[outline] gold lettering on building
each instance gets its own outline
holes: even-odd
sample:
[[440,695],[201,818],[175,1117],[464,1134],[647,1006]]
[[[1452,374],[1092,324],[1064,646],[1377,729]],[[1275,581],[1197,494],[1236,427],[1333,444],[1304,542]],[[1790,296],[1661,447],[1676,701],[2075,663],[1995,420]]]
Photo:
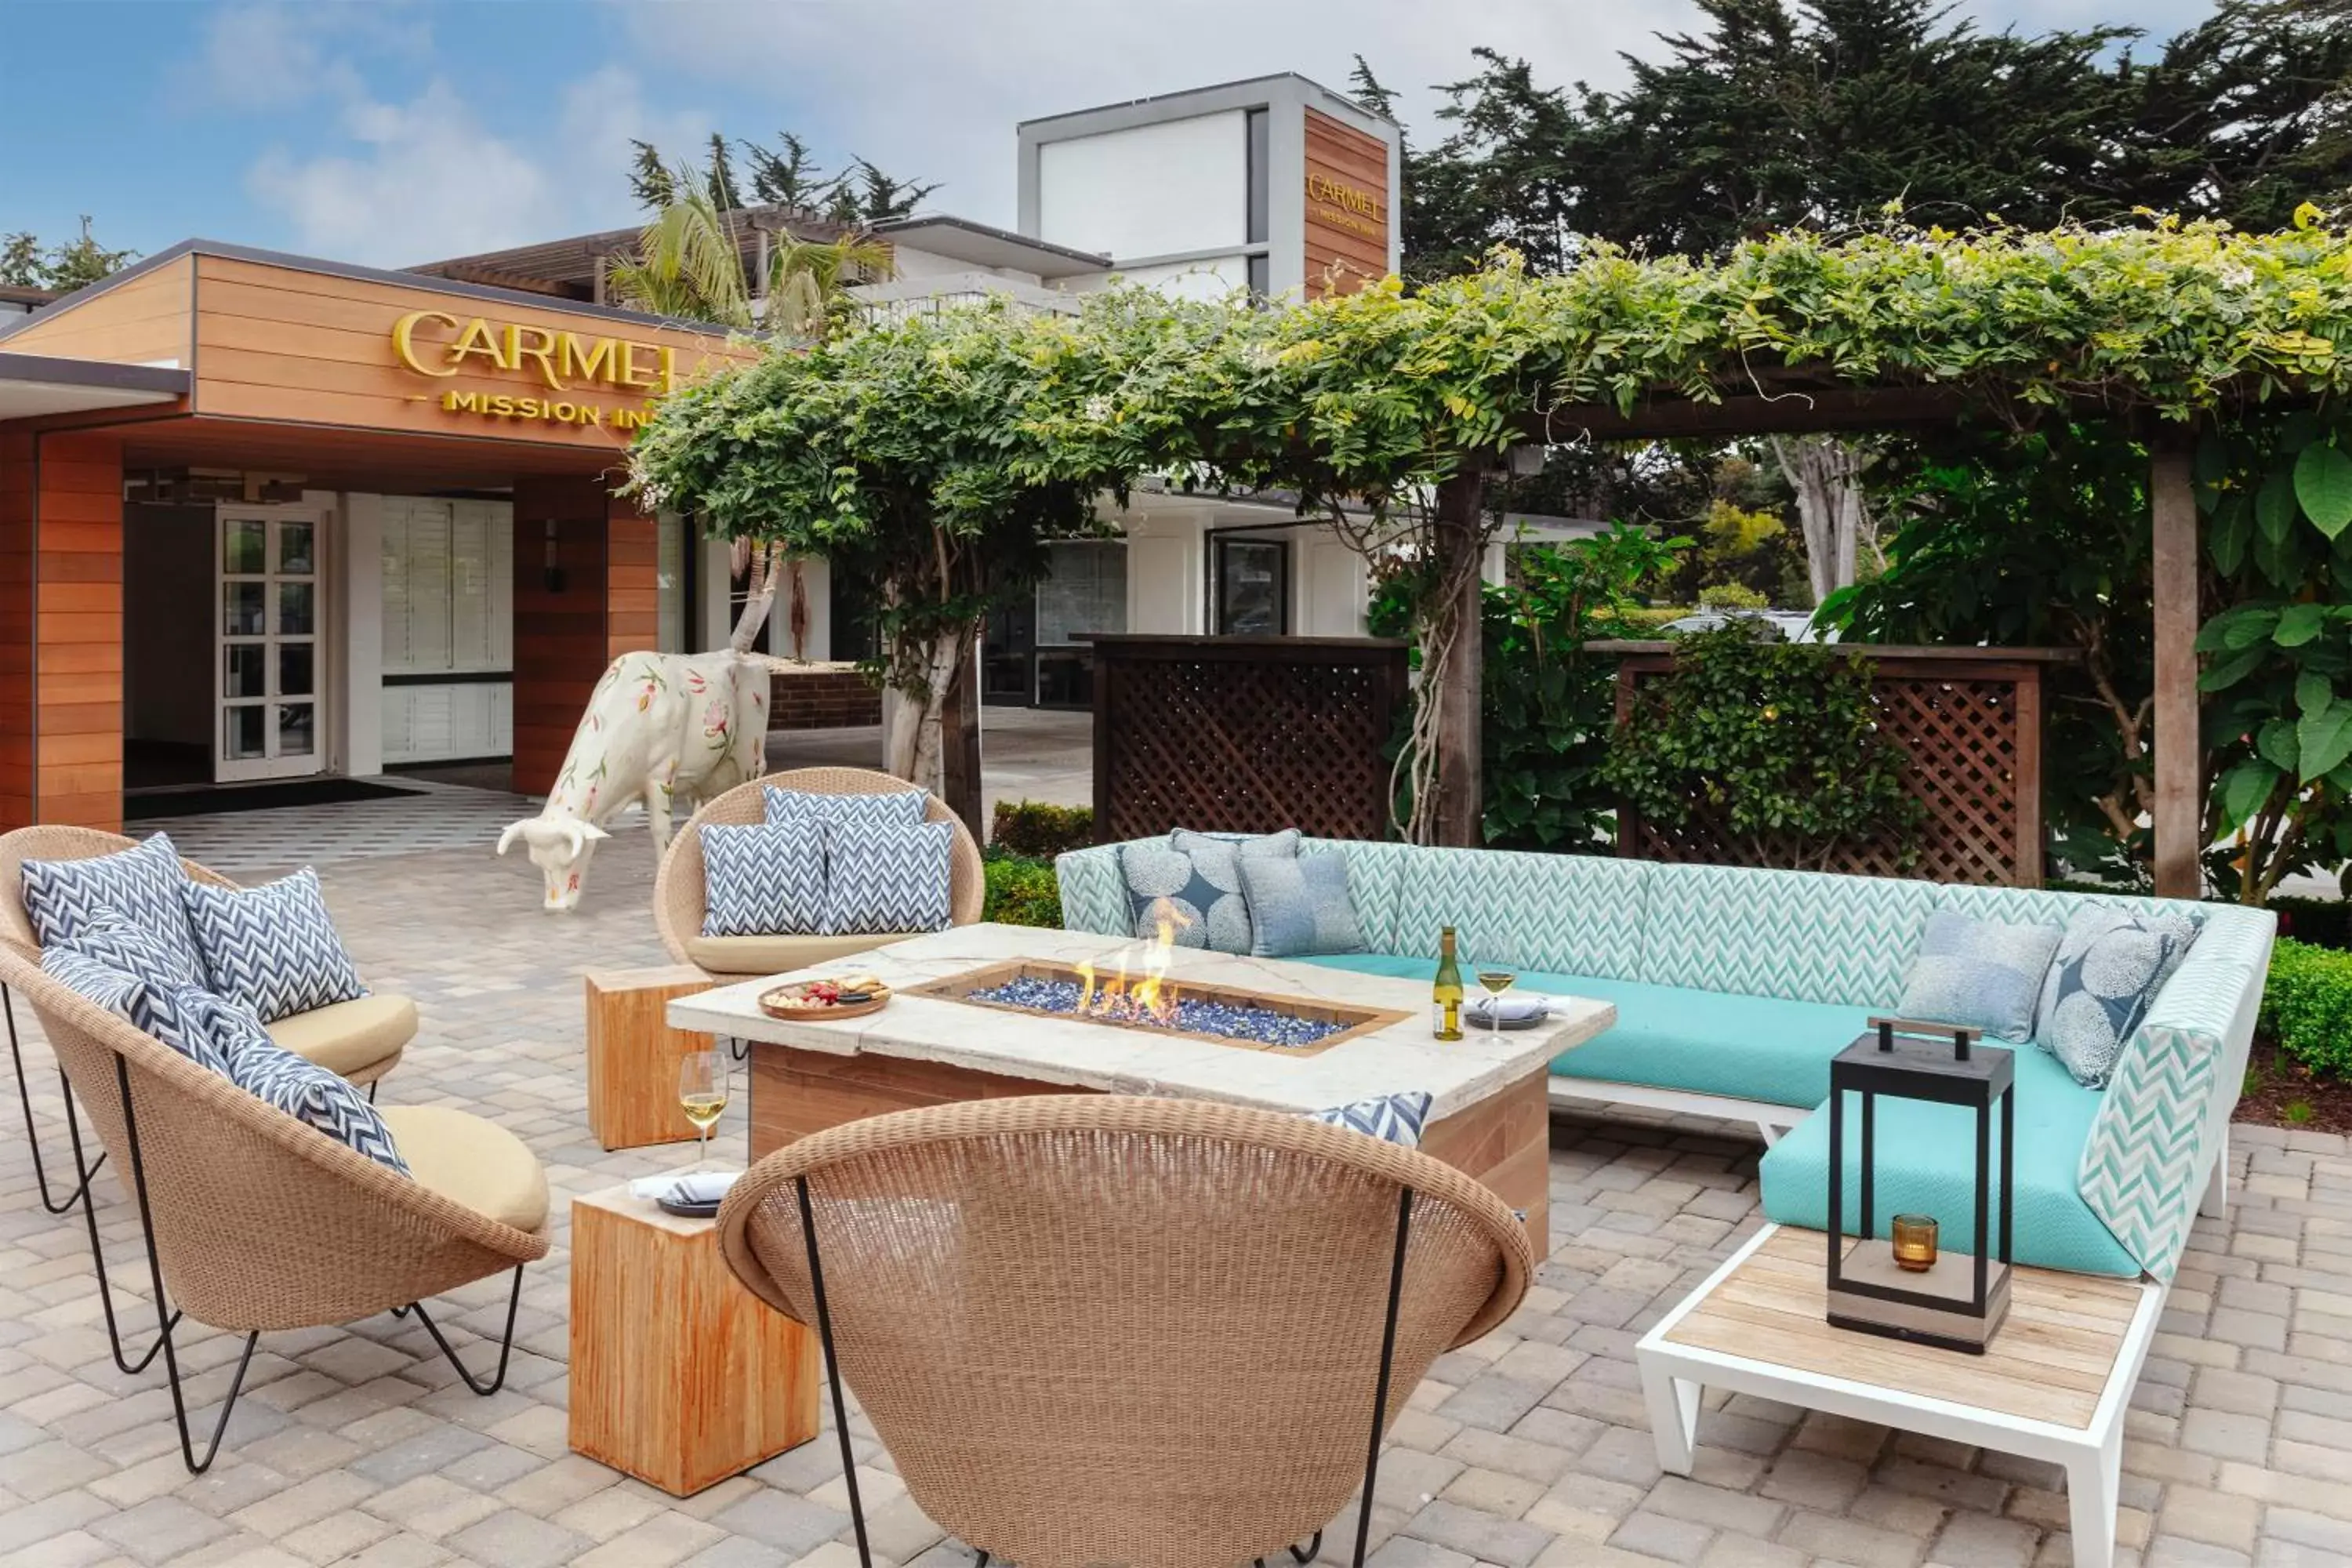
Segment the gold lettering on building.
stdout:
[[1306,176],[1306,195],[1313,219],[1387,244],[1389,237],[1385,195],[1355,186],[1310,170]]
[[675,385],[676,351],[669,346],[611,337],[594,337],[478,317],[466,320],[442,310],[418,310],[403,315],[392,325],[391,344],[396,362],[416,374],[439,379],[470,369],[527,374],[550,391],[565,392],[585,384],[652,395],[667,394]]

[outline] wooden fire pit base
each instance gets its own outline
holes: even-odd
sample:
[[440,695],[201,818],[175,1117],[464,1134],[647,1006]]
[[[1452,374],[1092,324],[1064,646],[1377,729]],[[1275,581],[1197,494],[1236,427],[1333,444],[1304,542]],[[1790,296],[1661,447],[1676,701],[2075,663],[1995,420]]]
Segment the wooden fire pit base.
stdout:
[[[940,1063],[869,1054],[841,1056],[753,1040],[749,1050],[749,1154],[752,1162],[802,1137],[865,1117],[920,1107],[975,1100],[1043,1094],[1097,1092]],[[1425,1127],[1422,1150],[1478,1179],[1515,1208],[1522,1209],[1538,1262],[1549,1256],[1549,1109],[1546,1069],[1539,1069],[1497,1093]]]

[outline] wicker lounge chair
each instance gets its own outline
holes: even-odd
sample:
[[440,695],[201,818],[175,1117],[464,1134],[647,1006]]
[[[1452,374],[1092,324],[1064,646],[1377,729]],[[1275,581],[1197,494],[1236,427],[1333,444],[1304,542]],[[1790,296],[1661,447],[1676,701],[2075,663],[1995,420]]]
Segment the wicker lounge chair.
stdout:
[[720,1240],[731,1269],[770,1306],[817,1329],[824,1345],[862,1558],[866,1541],[840,1385],[854,1388],[915,1501],[929,1517],[975,1548],[1029,1568],[1107,1563],[1184,1568],[1245,1563],[1322,1531],[1359,1487],[1370,1497],[1381,1436],[1438,1353],[1483,1337],[1519,1303],[1532,1263],[1524,1228],[1491,1191],[1428,1156],[1309,1120],[1200,1102],[1128,1097],[1045,1096],[969,1102],[875,1117],[804,1138],[761,1161],[738,1182],[719,1214]]
[[[418,1027],[415,1002],[398,994],[376,993],[365,997],[290,1016],[265,1026],[274,1041],[374,1092],[374,1085],[396,1065]],[[41,825],[0,834],[0,947],[24,955],[37,965],[40,949],[22,900],[21,867],[25,861],[92,858],[136,847],[136,840],[119,835],[79,826]],[[51,1214],[63,1214],[80,1194],[89,1173],[78,1171],[78,1185],[60,1198],[52,1195],[37,1137],[8,987],[0,984],[0,1015],[4,1015],[41,1202]],[[182,861],[192,880],[233,889],[235,882],[194,862]]]
[[[443,1107],[389,1107],[381,1112],[415,1174],[406,1178],[277,1110],[64,986],[14,947],[0,948],[0,979],[32,1005],[78,1100],[140,1213],[160,1335],[149,1352],[124,1370],[142,1369],[160,1349],[166,1365],[184,1460],[193,1474],[209,1468],[261,1331],[342,1324],[385,1310],[412,1310],[473,1392],[492,1394],[504,1383],[524,1264],[544,1256],[548,1190],[539,1161],[519,1139],[490,1122]],[[515,1275],[496,1371],[486,1380],[467,1370],[421,1303],[424,1299],[511,1268]],[[173,1331],[182,1316],[247,1337],[242,1356],[203,1454],[194,1446]],[[82,1200],[110,1331],[115,1315],[88,1194]],[[78,1161],[81,1153],[79,1125],[69,1121]]]
[[[865,769],[820,767],[769,774],[735,787],[705,805],[684,828],[674,834],[660,864],[654,898],[656,928],[672,958],[723,981],[777,973],[882,946],[908,932],[706,938],[700,934],[705,910],[704,863],[698,829],[705,825],[753,825],[764,820],[763,788],[774,787],[824,794],[872,794],[916,791],[919,786],[886,773]],[[983,870],[979,848],[966,827],[940,798],[929,796],[925,819],[953,823],[955,842],[951,854],[951,920],[958,926],[979,921],[984,899]]]

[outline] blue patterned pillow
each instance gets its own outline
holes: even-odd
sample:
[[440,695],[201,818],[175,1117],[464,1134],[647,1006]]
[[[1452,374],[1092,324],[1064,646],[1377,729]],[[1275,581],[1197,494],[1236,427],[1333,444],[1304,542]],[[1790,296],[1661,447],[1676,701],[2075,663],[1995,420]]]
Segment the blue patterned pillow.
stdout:
[[44,949],[68,940],[102,910],[111,909],[134,927],[151,933],[169,956],[172,974],[180,981],[202,985],[209,983],[204,959],[184,903],[184,891],[190,884],[169,836],[158,832],[131,849],[80,859],[24,862],[21,868],[22,896],[37,942]]
[[278,881],[249,889],[227,889],[190,882],[185,885],[186,905],[215,994],[249,1008],[265,1023],[368,994],[325,907],[316,871],[307,868]]
[[225,1075],[228,1069],[226,1047],[212,1026],[217,1000],[198,984],[179,979],[171,955],[162,942],[110,910],[100,910],[72,936],[42,950],[43,970],[98,1005],[108,1008],[199,1066]]
[[763,826],[706,825],[699,829],[703,855],[706,908],[701,934],[707,937],[814,933],[822,929],[824,911],[826,824],[802,816]]
[[926,821],[928,793],[919,790],[837,795],[770,787],[763,791],[765,822],[772,826],[796,819],[810,818],[837,823],[853,828],[917,825]]
[[1359,952],[1366,946],[1351,900],[1347,858],[1339,850],[1321,850],[1286,858],[1275,856],[1244,856],[1236,860],[1253,932],[1252,955],[1262,957]]
[[1897,1012],[1905,1018],[1977,1027],[1991,1037],[2021,1043],[2032,1038],[2038,1000],[2062,933],[2058,926],[1981,921],[1948,910],[1931,913],[1906,975]]
[[2124,1048],[2198,932],[2199,924],[2184,916],[2167,913],[2136,914],[2110,906],[2094,905],[2078,910],[2066,926],[2041,993],[2033,1037],[2086,1087],[2105,1089]]
[[856,829],[835,826],[828,830],[826,916],[823,929],[829,933],[888,933],[930,931],[945,929],[951,921],[950,880],[954,825],[948,822]]
[[362,1090],[331,1071],[275,1044],[264,1036],[242,1043],[230,1056],[228,1071],[232,1081],[271,1106],[405,1176],[412,1174],[382,1118]]
[[1418,1147],[1433,1099],[1426,1092],[1412,1091],[1372,1098],[1308,1113],[1310,1118],[1407,1147]]
[[1296,858],[1300,837],[1295,828],[1266,836],[1211,835],[1179,828],[1165,841],[1136,841],[1120,846],[1120,867],[1127,887],[1131,931],[1142,938],[1156,934],[1161,900],[1167,900],[1176,920],[1176,944],[1249,956],[1255,940],[1238,867],[1243,858]]

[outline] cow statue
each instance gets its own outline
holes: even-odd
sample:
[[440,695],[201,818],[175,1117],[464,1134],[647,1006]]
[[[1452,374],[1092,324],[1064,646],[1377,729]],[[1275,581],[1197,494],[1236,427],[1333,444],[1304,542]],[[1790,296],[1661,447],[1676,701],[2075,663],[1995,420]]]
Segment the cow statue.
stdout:
[[773,660],[731,647],[695,656],[631,651],[612,662],[593,691],[553,787],[540,815],[509,825],[497,842],[501,856],[520,838],[544,876],[544,909],[564,912],[577,907],[594,843],[610,836],[605,826],[634,803],[645,807],[657,856],[667,847],[674,806],[682,795],[700,804],[764,772],[768,690]]

